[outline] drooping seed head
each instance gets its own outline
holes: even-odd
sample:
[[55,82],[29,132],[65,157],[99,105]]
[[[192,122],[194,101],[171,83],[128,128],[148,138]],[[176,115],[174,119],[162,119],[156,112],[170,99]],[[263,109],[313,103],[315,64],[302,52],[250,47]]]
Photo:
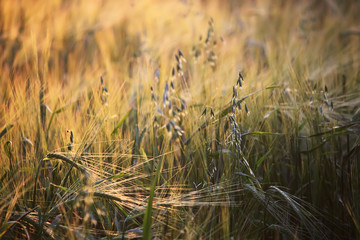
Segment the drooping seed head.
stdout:
[[237,105],[238,109],[241,110],[241,102],[239,101],[238,100]]
[[201,115],[201,117],[205,117],[207,113],[207,109],[206,106]]
[[244,80],[244,78],[242,73],[240,71],[239,73],[239,77],[243,82]]
[[184,56],[183,52],[179,49],[178,48],[178,53],[180,57],[184,57]]
[[245,106],[245,110],[248,115],[249,113],[249,109],[246,103]]
[[183,111],[186,110],[186,104],[184,100],[182,98],[181,101],[181,108]]
[[211,112],[210,113],[212,118],[215,118],[215,115],[213,109],[211,107]]
[[171,126],[170,122],[166,124],[166,128],[169,133],[171,130]]
[[234,85],[233,88],[233,94],[232,98],[237,98],[237,92]]
[[230,114],[229,119],[231,123],[235,122],[235,118],[234,120],[233,115],[232,117]]

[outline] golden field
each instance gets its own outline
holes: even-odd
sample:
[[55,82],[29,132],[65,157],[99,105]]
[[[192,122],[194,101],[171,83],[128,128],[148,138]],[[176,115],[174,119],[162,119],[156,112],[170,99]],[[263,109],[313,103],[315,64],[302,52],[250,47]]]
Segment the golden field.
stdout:
[[284,1],[276,0],[238,1],[140,0],[136,1],[0,0],[0,239],[333,239],[356,239],[360,237],[360,80],[359,1]]

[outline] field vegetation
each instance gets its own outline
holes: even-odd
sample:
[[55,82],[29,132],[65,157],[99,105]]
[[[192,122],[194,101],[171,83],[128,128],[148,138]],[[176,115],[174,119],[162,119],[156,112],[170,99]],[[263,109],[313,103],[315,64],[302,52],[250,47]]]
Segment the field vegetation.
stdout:
[[335,0],[321,1],[283,1],[277,0],[235,1],[141,0],[137,1],[57,0],[50,1],[30,0],[0,0],[0,239],[351,239],[360,239],[360,2]]

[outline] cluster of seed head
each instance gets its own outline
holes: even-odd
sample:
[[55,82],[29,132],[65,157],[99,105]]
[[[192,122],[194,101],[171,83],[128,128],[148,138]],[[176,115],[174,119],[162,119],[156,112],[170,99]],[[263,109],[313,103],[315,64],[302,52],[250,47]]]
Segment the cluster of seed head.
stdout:
[[313,89],[312,94],[310,98],[310,105],[313,104],[314,100],[314,97],[317,98],[318,102],[320,103],[319,110],[320,114],[323,115],[323,107],[324,103],[330,110],[334,110],[334,106],[333,101],[329,101],[328,96],[327,98],[328,91],[328,87],[325,85],[324,89],[321,89],[320,92],[316,91],[317,87],[317,84],[315,84]]
[[[187,108],[185,100],[179,96],[178,96],[175,82],[178,78],[183,76],[183,67],[182,63],[187,61],[186,60],[182,51],[180,49],[176,55],[175,53],[176,63],[176,70],[173,66],[171,73],[171,77],[165,84],[163,92],[161,102],[155,91],[154,87],[151,87],[151,97],[152,101],[156,108],[156,113],[154,119],[154,126],[165,128],[168,133],[171,137],[171,141],[179,137],[183,137],[184,131],[180,125],[182,118],[186,113]],[[157,70],[155,76],[159,81],[160,75],[160,70]]]
[[[215,52],[215,45],[216,47],[218,41],[216,40],[218,39],[215,33],[214,26],[214,22],[212,18],[208,21],[209,26],[207,31],[207,35],[204,41],[201,35],[199,39],[200,43],[193,46],[192,50],[193,52],[193,56],[196,63],[203,52],[204,54],[205,62],[206,62],[215,70],[217,64],[217,60],[218,58],[216,53]],[[220,37],[219,39],[223,42],[224,42],[224,38]]]
[[[240,71],[238,77],[238,78],[235,85],[233,87],[232,104],[232,114],[234,115],[236,114],[236,110],[237,108],[240,112],[242,108],[241,102],[242,103],[238,98],[238,89],[241,89],[243,85],[244,79],[243,75]],[[248,107],[246,103],[245,106],[245,110],[248,115],[250,112]]]
[[[200,118],[204,118],[204,120],[207,116],[207,107],[205,107],[200,117]],[[215,114],[213,108],[210,107],[210,116],[213,120],[215,118]]]
[[[329,101],[327,96],[328,90],[327,86],[325,84],[325,87],[323,93],[323,100],[322,98],[323,103],[325,103],[327,107],[331,109],[332,111],[334,107],[334,106],[332,101]],[[322,109],[321,109],[321,113],[322,113]],[[322,108],[322,106],[320,106],[321,108]]]
[[[230,143],[231,145],[235,145],[235,148],[240,151],[241,149],[241,142],[242,136],[240,128],[236,121],[236,114],[237,110],[240,111],[242,110],[242,104],[241,106],[242,101],[238,98],[238,89],[241,89],[244,83],[244,77],[242,73],[243,72],[239,72],[238,77],[236,83],[233,87],[232,102],[232,106],[231,104],[232,109],[231,113],[228,117],[229,122],[231,127],[230,128]],[[246,103],[245,106],[245,110],[248,115],[249,113],[249,109]],[[228,127],[229,123],[226,127],[227,129]]]
[[[178,53],[179,54],[175,54],[176,64],[176,70],[179,76],[183,76],[183,67],[182,62],[186,62],[186,60],[182,51],[179,48]],[[173,68],[172,71],[172,77],[176,76],[175,75],[175,68]],[[171,82],[172,84],[174,83],[172,82]]]
[[240,128],[236,121],[234,117],[230,115],[228,118],[230,122],[231,126],[230,137],[230,144],[235,146],[236,149],[240,151],[241,150],[241,146],[242,136]]

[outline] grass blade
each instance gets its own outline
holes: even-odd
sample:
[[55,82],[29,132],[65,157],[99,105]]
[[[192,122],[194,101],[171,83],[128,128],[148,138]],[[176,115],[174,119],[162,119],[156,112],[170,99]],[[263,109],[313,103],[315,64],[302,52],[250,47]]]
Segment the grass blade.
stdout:
[[150,190],[150,195],[148,201],[148,202],[145,213],[143,225],[143,239],[146,240],[150,240],[151,238],[151,231],[152,217],[153,199],[155,190],[160,173],[161,165],[162,167],[162,162],[164,158],[164,156],[160,159],[154,179]]
[[119,128],[124,122],[129,115],[130,113],[133,109],[133,107],[131,107],[126,114],[122,117],[113,130],[111,134],[113,135],[116,134]]

